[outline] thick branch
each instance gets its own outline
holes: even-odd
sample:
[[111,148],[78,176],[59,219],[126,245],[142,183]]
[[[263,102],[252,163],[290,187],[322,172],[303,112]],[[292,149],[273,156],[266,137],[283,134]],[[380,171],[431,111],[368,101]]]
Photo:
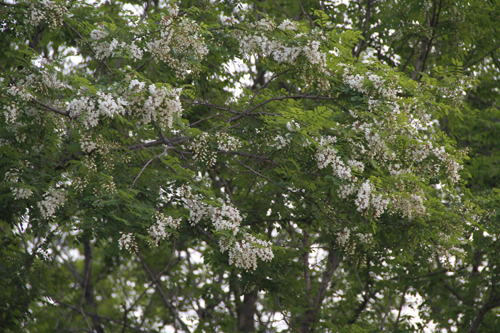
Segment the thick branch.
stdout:
[[[91,281],[92,259],[93,255],[92,252],[92,248],[89,240],[84,241],[84,254],[85,258],[84,262],[83,285],[83,292],[85,300],[88,306],[92,308],[97,314],[97,307],[94,298],[94,294],[93,287]],[[95,331],[98,333],[105,333],[101,325],[99,315],[91,314],[92,323]]]
[[323,273],[323,278],[313,303],[313,307],[308,309],[306,311],[302,320],[300,329],[301,333],[307,333],[313,331],[317,320],[317,315],[321,307],[324,297],[326,291],[331,281],[334,272],[339,265],[342,258],[343,257],[339,254],[333,248],[329,250],[328,260],[329,266],[327,270]]

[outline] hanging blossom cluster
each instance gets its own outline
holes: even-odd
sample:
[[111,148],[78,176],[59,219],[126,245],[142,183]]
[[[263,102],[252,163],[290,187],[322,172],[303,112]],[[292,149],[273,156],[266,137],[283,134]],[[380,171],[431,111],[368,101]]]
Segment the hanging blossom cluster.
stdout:
[[321,138],[319,142],[319,146],[315,155],[318,164],[318,168],[322,169],[331,166],[333,170],[334,175],[341,179],[349,180],[353,180],[357,179],[351,174],[351,168],[343,162],[341,158],[334,149],[329,145],[337,141],[337,137],[327,136],[328,137]]
[[97,126],[101,115],[113,118],[115,114],[125,114],[125,108],[128,104],[128,102],[122,98],[113,96],[112,94],[99,91],[95,97],[85,96],[82,95],[82,89],[77,94],[78,97],[69,102],[67,106],[67,110],[72,118],[77,118],[85,125],[87,129]]
[[[157,118],[160,122],[168,127],[171,127],[175,116],[181,116],[183,109],[179,99],[181,91],[180,89],[167,88],[166,86],[157,87],[156,85],[152,84],[148,87],[149,97],[145,102],[143,108],[143,120],[145,124],[152,120],[156,122]],[[134,82],[131,82],[131,87]]]
[[285,31],[289,30],[292,31],[296,31],[297,29],[297,22],[289,20],[290,19],[285,19],[278,27],[278,29]]
[[19,170],[15,169],[6,172],[5,176],[5,180],[9,183],[11,184],[10,188],[16,200],[24,199],[28,199],[33,193],[34,192],[30,189],[25,187],[19,181],[20,179],[19,174]]
[[[28,91],[24,85],[19,86],[12,86],[8,88],[2,87],[8,97],[11,101],[11,103],[3,105],[3,109],[6,122],[11,124],[15,124],[22,108],[20,105],[25,103],[33,99],[33,95]],[[4,82],[3,77],[0,83]]]
[[120,232],[122,236],[121,237],[118,242],[119,242],[119,248],[121,249],[125,249],[132,253],[136,253],[138,249],[138,248],[134,235],[131,233],[126,233]]
[[143,51],[140,47],[135,44],[135,40],[129,43],[123,42],[120,43],[116,38],[111,39],[107,37],[110,35],[103,24],[99,24],[98,28],[93,30],[90,35],[90,40],[94,42],[92,42],[92,46],[98,59],[104,59],[115,55],[115,53],[120,52],[123,54],[127,54],[134,60],[138,60],[142,59],[143,55]]
[[157,246],[159,241],[169,237],[170,234],[167,232],[167,228],[174,229],[178,229],[182,220],[181,218],[175,219],[170,216],[165,216],[163,213],[159,212],[156,215],[157,222],[149,228],[150,244]]
[[136,115],[141,116],[144,123],[148,123],[152,121],[158,121],[165,126],[172,127],[174,118],[181,115],[183,110],[182,105],[179,99],[181,89],[174,89],[163,85],[159,87],[153,84],[149,85],[148,90],[145,89],[146,84],[135,79],[130,81],[129,90],[123,93],[122,96],[117,96],[116,93],[99,91],[93,96],[84,95],[84,90],[79,91],[76,98],[72,100],[67,104],[66,109],[69,113],[70,117],[76,118],[84,124],[87,129],[97,126],[101,116],[112,118],[116,115],[132,114],[133,110]]
[[231,237],[221,236],[219,244],[222,252],[228,251],[230,259],[230,264],[234,264],[237,267],[248,270],[257,268],[257,258],[265,261],[269,261],[273,259],[274,255],[272,251],[270,242],[258,239],[243,231],[240,227],[243,218],[238,209],[219,199],[220,205],[216,206],[209,205],[202,201],[199,195],[192,194],[191,187],[185,186],[178,189],[177,194],[184,206],[190,212],[190,223],[195,224],[204,219],[210,220],[216,231],[230,231],[235,237],[240,235],[241,241]]
[[0,77],[0,94],[6,94],[11,102],[7,104],[3,105],[4,114],[7,123],[15,124],[22,110],[24,110],[26,114],[33,114],[35,113],[33,108],[27,108],[24,106],[34,98],[32,92],[46,93],[50,90],[56,90],[65,88],[65,85],[57,77],[57,73],[49,69],[45,66],[50,63],[50,60],[43,58],[37,60],[37,65],[30,69],[24,69],[23,71],[27,75],[15,84],[8,87],[3,87],[4,79]]
[[51,187],[44,195],[44,199],[42,201],[38,202],[38,206],[42,214],[43,218],[47,219],[51,219],[56,217],[55,213],[58,208],[64,205],[66,198],[64,191],[60,189],[56,189]]
[[270,144],[271,147],[275,147],[276,149],[280,150],[288,146],[291,141],[289,133],[288,133],[284,135],[286,136],[278,135],[276,135],[274,139],[274,143]]
[[62,26],[64,17],[68,14],[68,9],[64,6],[59,5],[55,2],[50,0],[42,0],[31,3],[31,8],[29,12],[29,22],[28,22],[30,26],[38,26],[43,20],[47,23],[51,29],[55,29]]
[[242,144],[240,140],[229,135],[228,133],[224,132],[218,132],[217,134],[216,132],[216,137],[218,145],[218,149],[225,152],[234,151],[241,147]]
[[386,79],[369,71],[365,73],[355,73],[355,69],[352,65],[340,64],[340,66],[345,68],[342,74],[343,81],[353,89],[361,93],[373,95],[378,94],[382,95],[385,99],[394,100],[397,98],[397,89],[395,85],[395,81]]
[[[294,39],[295,43],[286,43],[276,38],[269,38],[265,35],[264,31],[271,31],[275,29],[275,25],[270,19],[264,19],[254,24],[255,28],[264,32],[254,34],[241,36],[239,41],[241,54],[259,54],[265,56],[272,57],[276,62],[281,63],[295,64],[298,57],[303,54],[308,60],[310,65],[314,65],[321,69],[326,68],[326,53],[320,51],[320,41],[316,40],[307,40],[307,36],[303,34],[296,34]],[[278,26],[278,29],[283,30],[292,31],[296,30],[296,26],[291,22],[287,20]]]
[[[351,256],[352,256],[356,253],[356,249],[359,244],[365,247],[370,248],[374,246],[373,238],[373,234],[369,233],[355,233],[356,227],[350,229],[345,227],[336,234],[337,238],[336,239],[337,246]],[[366,262],[366,251],[362,251],[362,256],[359,261],[359,264],[363,265],[364,262]]]
[[463,169],[463,166],[461,165],[456,161],[446,152],[444,147],[438,147],[433,149],[433,152],[435,156],[445,164],[447,168],[447,172],[448,176],[453,183],[455,183],[459,181],[460,177],[458,173],[459,171]]
[[392,194],[391,199],[392,209],[393,213],[398,212],[404,217],[408,218],[410,220],[416,217],[426,215],[426,210],[424,204],[424,200],[423,196],[415,193],[407,195],[399,194]]
[[355,201],[356,206],[357,204],[357,210],[361,212],[366,214],[370,208],[372,209],[374,218],[379,217],[387,208],[389,204],[389,200],[385,198],[381,195],[373,194],[373,186],[369,180],[368,180],[362,184],[359,189]]
[[197,72],[197,67],[188,61],[188,56],[200,62],[208,53],[208,49],[203,38],[200,35],[200,29],[198,24],[194,21],[186,17],[178,17],[179,8],[174,4],[168,4],[167,9],[169,14],[161,19],[160,26],[160,38],[151,41],[147,43],[148,49],[153,55],[156,61],[160,61],[164,62],[177,71],[177,75],[184,77],[191,72]]
[[201,135],[191,141],[190,148],[194,153],[193,159],[205,163],[209,167],[215,165],[217,157],[216,153],[211,150],[209,144],[210,140],[210,136],[206,133],[202,133]]
[[255,270],[258,266],[258,260],[259,258],[264,261],[270,261],[273,259],[274,255],[271,249],[272,242],[266,241],[257,238],[249,234],[245,234],[241,241],[230,242],[227,238],[221,241],[221,251],[224,252],[227,250],[229,255],[229,263],[246,270]]

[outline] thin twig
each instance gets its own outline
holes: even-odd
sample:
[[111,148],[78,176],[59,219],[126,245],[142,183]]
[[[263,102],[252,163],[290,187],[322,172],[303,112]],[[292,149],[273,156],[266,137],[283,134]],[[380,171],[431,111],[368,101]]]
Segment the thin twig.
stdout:
[[295,331],[299,333],[302,333],[290,323],[288,322],[287,317],[284,312],[282,308],[281,307],[279,300],[279,296],[277,296],[277,303],[284,320],[287,325]]
[[149,165],[152,162],[157,158],[159,158],[162,156],[166,155],[167,151],[168,151],[168,147],[165,147],[163,152],[162,153],[162,154],[155,156],[148,161],[141,170],[135,179],[130,187],[130,189],[135,186],[135,184],[145,170]]
[[303,13],[309,21],[311,25],[311,28],[314,28],[315,27],[314,22],[312,19],[307,13],[304,9],[304,8],[300,0],[298,0],[299,5]]

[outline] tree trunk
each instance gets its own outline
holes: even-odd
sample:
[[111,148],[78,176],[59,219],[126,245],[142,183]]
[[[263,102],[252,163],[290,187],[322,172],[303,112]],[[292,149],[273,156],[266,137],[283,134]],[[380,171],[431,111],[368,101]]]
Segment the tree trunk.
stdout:
[[328,261],[329,265],[327,270],[323,274],[323,278],[320,285],[319,289],[315,296],[312,307],[311,307],[305,312],[301,322],[300,331],[302,333],[307,333],[314,332],[317,320],[317,316],[321,307],[324,297],[326,291],[331,281],[334,272],[339,265],[342,258],[341,254],[337,253],[334,249],[330,249],[328,257]]
[[255,332],[255,323],[254,316],[255,318],[256,309],[255,304],[257,300],[257,291],[252,291],[252,292],[245,294],[243,303],[239,304],[237,309],[238,321],[238,330],[241,332]]
[[[94,293],[92,284],[91,280],[92,260],[92,248],[89,240],[84,241],[84,257],[85,255],[83,278],[83,288],[84,298],[87,305],[92,309],[94,313],[97,313],[97,307],[94,298]],[[94,314],[90,314],[91,318],[93,327],[97,333],[105,333],[101,325],[99,317]]]

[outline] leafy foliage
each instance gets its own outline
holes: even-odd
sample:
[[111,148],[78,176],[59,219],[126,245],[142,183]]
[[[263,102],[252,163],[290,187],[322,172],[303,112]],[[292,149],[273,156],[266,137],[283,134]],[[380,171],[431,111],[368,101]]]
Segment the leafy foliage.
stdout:
[[292,332],[413,332],[429,330],[488,332],[498,326],[498,205],[498,137],[497,51],[499,6],[495,2],[437,1],[365,1],[338,5],[312,1],[179,2],[118,0],[105,1],[0,1],[1,32],[0,205],[1,250],[0,327],[7,331],[173,332]]

